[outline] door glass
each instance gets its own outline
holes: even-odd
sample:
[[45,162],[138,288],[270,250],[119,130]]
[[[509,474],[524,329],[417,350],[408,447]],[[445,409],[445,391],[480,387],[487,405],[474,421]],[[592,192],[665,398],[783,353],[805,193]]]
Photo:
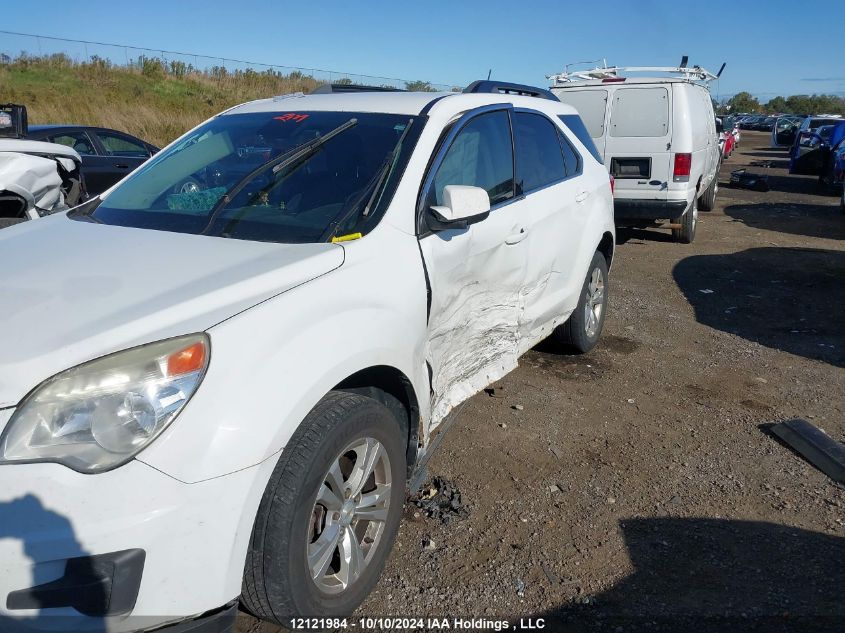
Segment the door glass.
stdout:
[[149,151],[141,143],[125,136],[101,132],[97,132],[106,151],[107,155],[113,156],[130,157],[149,157]]
[[507,112],[503,110],[480,115],[471,120],[454,139],[435,176],[433,186],[427,195],[427,206],[442,205],[444,186],[451,185],[468,185],[481,187],[487,191],[492,206],[514,196],[513,156],[509,120]]
[[521,112],[515,112],[513,120],[516,152],[517,180],[522,192],[526,193],[564,179],[566,172],[557,128],[547,119],[540,115]]
[[96,152],[90,139],[85,132],[69,132],[48,137],[48,141],[69,147],[75,150],[79,155],[95,155]]

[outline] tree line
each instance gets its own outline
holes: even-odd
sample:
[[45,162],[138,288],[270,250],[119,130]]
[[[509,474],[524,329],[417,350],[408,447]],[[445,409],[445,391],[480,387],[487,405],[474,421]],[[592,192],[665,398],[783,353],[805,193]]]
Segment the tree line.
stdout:
[[777,96],[763,103],[748,92],[743,91],[718,104],[718,112],[722,114],[739,112],[752,113],[821,114],[838,114],[845,115],[845,98],[835,95],[794,95],[786,97]]

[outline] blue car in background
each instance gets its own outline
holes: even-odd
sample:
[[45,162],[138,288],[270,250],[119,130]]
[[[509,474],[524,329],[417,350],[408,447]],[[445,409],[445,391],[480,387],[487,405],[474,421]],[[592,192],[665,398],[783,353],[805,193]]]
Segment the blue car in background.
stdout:
[[842,118],[826,117],[807,117],[800,127],[790,151],[790,163],[789,170],[790,174],[815,175],[820,175],[825,167],[831,148],[840,142],[845,122]]
[[842,189],[845,178],[845,121],[833,126],[828,144],[829,148],[826,153],[819,176],[819,184],[823,191],[831,193],[837,193]]

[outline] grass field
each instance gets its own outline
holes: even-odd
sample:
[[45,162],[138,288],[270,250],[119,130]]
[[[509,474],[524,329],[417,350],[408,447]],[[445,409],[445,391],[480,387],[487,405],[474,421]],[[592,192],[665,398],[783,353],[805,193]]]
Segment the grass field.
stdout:
[[67,123],[97,125],[127,131],[161,147],[203,120],[231,106],[254,99],[298,91],[310,92],[320,84],[312,77],[296,73],[285,75],[270,71],[261,73],[249,70],[233,73],[221,68],[199,71],[179,62],[165,63],[157,59],[141,58],[130,66],[116,66],[106,60],[92,58],[90,62],[77,63],[62,54],[46,57],[22,56],[0,66],[0,101],[26,104],[30,124],[51,123]]

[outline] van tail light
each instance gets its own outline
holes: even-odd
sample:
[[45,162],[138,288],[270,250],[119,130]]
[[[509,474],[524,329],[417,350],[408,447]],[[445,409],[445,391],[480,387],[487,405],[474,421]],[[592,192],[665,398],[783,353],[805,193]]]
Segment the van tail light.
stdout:
[[609,178],[610,185],[612,196],[615,192],[615,179],[613,175],[611,174]]
[[673,180],[675,182],[688,182],[690,177],[692,157],[692,153],[676,153],[674,157]]

